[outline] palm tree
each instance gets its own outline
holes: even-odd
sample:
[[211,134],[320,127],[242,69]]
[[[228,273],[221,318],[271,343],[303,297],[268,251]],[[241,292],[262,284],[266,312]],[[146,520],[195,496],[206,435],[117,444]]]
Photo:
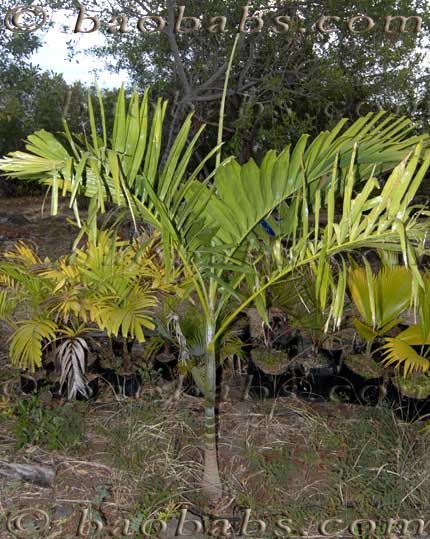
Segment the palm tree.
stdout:
[[[316,293],[322,309],[328,310],[326,327],[340,324],[347,279],[345,253],[365,247],[401,252],[413,272],[415,258],[428,224],[410,204],[430,164],[430,154],[424,150],[429,138],[408,136],[412,126],[407,119],[395,119],[380,113],[361,118],[346,129],[344,119],[332,130],[323,132],[311,143],[304,134],[294,146],[288,146],[279,154],[269,150],[259,167],[252,159],[241,167],[234,158],[225,159],[203,182],[199,177],[202,168],[220,148],[215,148],[189,176],[185,173],[201,129],[186,147],[192,117],[186,119],[163,168],[159,161],[163,120],[166,104],[158,101],[151,124],[148,119],[148,93],[140,105],[134,93],[126,113],[124,93],[121,89],[118,101],[113,134],[109,141],[104,126],[99,137],[91,109],[92,143],[72,136],[66,127],[63,145],[51,134],[40,132],[29,138],[26,152],[16,152],[0,161],[0,169],[14,178],[34,178],[49,185],[53,209],[55,213],[59,192],[67,195],[79,219],[78,194],[90,197],[89,222],[95,225],[97,213],[103,212],[107,200],[128,208],[134,219],[138,216],[162,232],[163,252],[167,273],[179,263],[183,268],[193,298],[199,302],[205,330],[205,461],[202,486],[212,501],[220,498],[222,491],[217,458],[215,410],[217,352],[220,339],[241,311],[253,302],[263,313],[265,291],[277,283],[287,283],[296,270],[309,265],[316,276]],[[335,198],[343,194],[343,204],[338,218],[335,213]],[[390,171],[389,177],[382,189],[376,177]],[[308,226],[312,215],[314,226]],[[413,277],[420,282],[416,270]]]
[[[358,266],[348,269],[348,283],[349,293],[363,321],[355,318],[354,323],[360,335],[367,343],[367,355],[371,355],[371,346],[376,338],[384,337],[384,344],[377,350],[382,351],[382,363],[387,367],[393,365],[403,368],[404,377],[415,371],[428,372],[430,368],[429,352],[430,336],[430,274],[428,270],[421,274],[422,286],[414,293],[413,289],[414,280],[411,269],[397,264],[383,266],[376,276],[371,270],[369,263],[364,259],[364,267]],[[394,337],[385,337],[390,330],[408,321],[402,316],[406,313],[410,314],[414,309],[417,315],[417,323],[413,323]],[[421,347],[421,353],[417,352],[413,347]]]

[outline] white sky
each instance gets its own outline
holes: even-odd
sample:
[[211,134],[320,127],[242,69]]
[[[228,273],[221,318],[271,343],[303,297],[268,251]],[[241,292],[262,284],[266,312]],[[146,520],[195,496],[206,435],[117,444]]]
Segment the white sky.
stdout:
[[[92,46],[103,43],[103,35],[99,32],[87,34],[74,34],[73,31],[78,13],[72,14],[68,13],[63,10],[56,10],[49,14],[56,27],[46,30],[44,37],[44,44],[31,58],[32,63],[37,64],[43,69],[51,70],[58,73],[62,73],[68,84],[79,80],[87,84],[93,83],[95,79],[95,70],[97,70],[97,81],[100,87],[120,88],[122,82],[126,83],[128,79],[126,71],[117,74],[104,71],[102,60],[86,53]],[[68,58],[67,42],[72,40],[79,53],[71,62]],[[430,64],[430,50],[426,47],[426,57],[424,61],[425,65]],[[63,31],[63,25],[67,26],[67,31]]]
[[[57,10],[50,16],[57,27],[48,29],[43,38],[44,44],[31,58],[32,63],[40,66],[41,68],[63,74],[64,79],[69,83],[79,80],[87,84],[93,83],[95,79],[94,70],[97,70],[97,81],[100,87],[119,88],[122,82],[127,82],[128,78],[126,72],[118,73],[110,73],[103,69],[103,64],[102,60],[86,54],[89,48],[97,44],[101,44],[104,39],[100,31],[88,34],[73,34],[76,17],[67,16],[64,12]],[[77,45],[78,54],[71,62],[68,58],[67,42],[71,40]],[[62,28],[63,24],[68,26],[67,32],[63,32]]]

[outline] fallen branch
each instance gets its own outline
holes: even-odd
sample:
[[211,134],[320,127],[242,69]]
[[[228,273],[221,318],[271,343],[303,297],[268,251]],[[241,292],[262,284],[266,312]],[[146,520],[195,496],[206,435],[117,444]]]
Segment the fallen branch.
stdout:
[[11,463],[0,461],[0,476],[16,480],[20,480],[38,485],[42,487],[51,487],[55,478],[56,472],[54,468],[46,466],[25,464]]

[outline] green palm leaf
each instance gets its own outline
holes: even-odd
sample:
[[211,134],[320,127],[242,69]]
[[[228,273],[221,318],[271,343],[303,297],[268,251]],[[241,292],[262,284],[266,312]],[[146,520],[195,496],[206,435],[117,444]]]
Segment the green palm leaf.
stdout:
[[[269,216],[282,203],[291,197],[303,196],[305,208],[309,205],[311,210],[315,207],[318,191],[319,201],[328,195],[331,183],[330,178],[335,166],[337,173],[335,191],[342,194],[346,187],[371,175],[363,193],[348,210],[350,218],[357,219],[367,208],[363,203],[376,184],[374,175],[390,169],[407,156],[413,145],[420,140],[427,144],[427,137],[391,140],[387,124],[409,126],[409,121],[403,120],[401,124],[389,116],[378,126],[383,114],[379,113],[360,119],[341,135],[341,130],[345,122],[341,123],[330,132],[321,133],[313,142],[308,143],[309,136],[303,135],[294,148],[287,146],[279,156],[273,150],[267,153],[260,168],[252,159],[241,167],[235,160],[231,160],[218,167],[215,178],[215,190],[203,212],[207,226],[217,228],[216,239],[219,244],[240,244],[261,221]],[[391,178],[392,185],[397,183],[392,198],[386,201],[393,215],[403,211],[415,192],[409,184],[409,175],[397,168],[396,177]],[[209,188],[195,182],[188,192],[188,199],[198,193],[201,198],[207,196]],[[416,168],[420,153],[415,152],[408,165],[407,173]],[[298,224],[297,218],[288,224],[291,232]],[[420,184],[423,176],[419,173],[414,184],[414,188]],[[346,193],[344,200],[350,200],[351,193]],[[407,188],[409,195],[407,201],[404,196]],[[308,204],[304,198],[309,197]]]
[[9,352],[13,364],[18,367],[34,371],[36,367],[40,367],[42,363],[42,345],[44,340],[52,341],[56,338],[57,325],[51,320],[35,319],[22,321],[18,323],[18,329],[12,334]]
[[[132,94],[127,109],[124,88],[121,88],[117,100],[112,137],[108,141],[106,131],[106,122],[102,98],[98,90],[101,115],[103,138],[98,137],[93,107],[89,105],[89,114],[91,130],[91,143],[87,140],[72,134],[65,122],[64,145],[51,133],[40,131],[28,137],[25,152],[14,152],[0,160],[0,170],[10,177],[21,179],[36,179],[52,187],[51,206],[54,215],[57,209],[59,193],[70,195],[70,204],[80,222],[76,196],[80,194],[95,200],[90,207],[89,221],[94,221],[95,212],[104,211],[106,201],[112,201],[121,206],[127,206],[133,212],[136,202],[145,203],[147,211],[153,209],[152,202],[148,200],[148,188],[152,189],[163,200],[168,200],[169,206],[179,202],[176,195],[188,167],[193,150],[203,129],[202,127],[188,144],[192,113],[187,117],[174,141],[161,172],[161,156],[163,152],[162,136],[167,102],[158,98],[153,115],[149,118],[149,94],[146,90],[141,101],[136,91]],[[204,163],[198,166],[192,177],[197,176]],[[215,148],[204,161],[216,152]]]

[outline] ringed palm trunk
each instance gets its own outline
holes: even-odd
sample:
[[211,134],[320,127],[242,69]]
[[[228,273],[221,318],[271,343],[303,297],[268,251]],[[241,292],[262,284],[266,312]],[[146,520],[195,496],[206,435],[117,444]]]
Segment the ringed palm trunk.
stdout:
[[205,406],[205,436],[204,459],[204,472],[202,482],[202,488],[212,502],[222,496],[222,487],[219,473],[217,447],[215,407],[216,391],[216,365],[215,348],[213,340],[214,332],[214,326],[211,321],[207,326],[206,339],[206,383]]

